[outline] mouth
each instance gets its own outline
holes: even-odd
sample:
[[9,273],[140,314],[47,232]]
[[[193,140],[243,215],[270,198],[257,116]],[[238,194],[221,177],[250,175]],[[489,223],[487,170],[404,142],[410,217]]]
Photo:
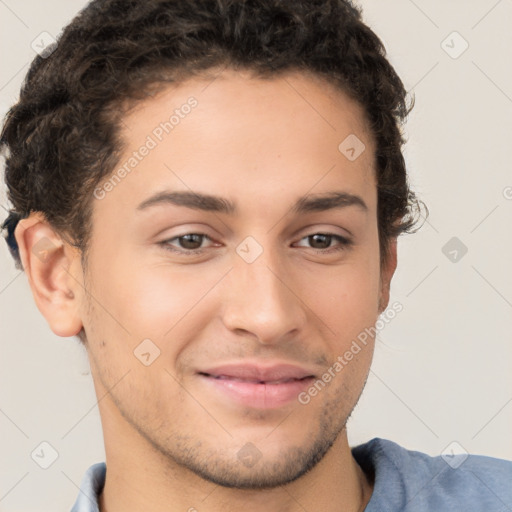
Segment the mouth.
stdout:
[[257,384],[274,385],[278,384],[282,384],[292,382],[297,382],[307,380],[314,378],[314,376],[307,376],[300,378],[294,378],[292,377],[283,379],[275,380],[266,380],[247,378],[236,377],[227,375],[211,375],[207,373],[201,372],[197,372],[201,375],[215,379],[220,380],[229,380],[235,382],[243,382]]
[[259,366],[242,365],[218,367],[212,370],[196,372],[200,379],[207,387],[208,392],[214,394],[217,399],[226,404],[261,409],[278,409],[296,401],[299,394],[306,389],[315,380],[315,376],[305,369],[289,365],[280,365],[266,368]]

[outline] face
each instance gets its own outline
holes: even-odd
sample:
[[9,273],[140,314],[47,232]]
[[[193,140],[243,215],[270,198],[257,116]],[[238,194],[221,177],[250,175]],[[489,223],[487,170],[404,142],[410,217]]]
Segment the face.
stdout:
[[124,118],[125,151],[119,162],[117,177],[95,191],[86,283],[89,294],[83,296],[80,315],[88,340],[88,351],[98,396],[108,395],[100,402],[103,421],[115,422],[118,429],[137,432],[157,453],[207,479],[226,486],[253,488],[277,486],[294,480],[317,463],[341,433],[366,381],[373,351],[372,338],[348,361],[344,356],[360,333],[374,324],[386,298],[390,272],[380,266],[373,143],[360,106],[316,78],[293,74],[267,81],[227,71],[212,82],[197,79],[168,88],[139,105]]

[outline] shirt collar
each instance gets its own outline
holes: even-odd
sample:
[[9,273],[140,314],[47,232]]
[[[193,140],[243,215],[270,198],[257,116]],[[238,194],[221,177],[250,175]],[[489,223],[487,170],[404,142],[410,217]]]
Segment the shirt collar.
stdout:
[[80,488],[79,494],[71,512],[99,512],[99,507],[98,503],[99,497],[104,487],[106,474],[106,463],[98,463],[91,466],[84,475]]

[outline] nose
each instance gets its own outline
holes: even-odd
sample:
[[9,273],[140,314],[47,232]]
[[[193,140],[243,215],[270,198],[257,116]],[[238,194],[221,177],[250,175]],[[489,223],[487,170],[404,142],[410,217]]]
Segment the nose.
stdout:
[[306,307],[300,298],[300,290],[294,282],[291,272],[287,272],[277,263],[277,259],[271,256],[269,251],[264,251],[255,262],[249,263],[235,255],[234,268],[230,271],[224,284],[224,298],[221,311],[223,324],[230,330],[240,334],[250,334],[262,344],[269,345],[278,343],[297,335],[302,329],[306,321]]

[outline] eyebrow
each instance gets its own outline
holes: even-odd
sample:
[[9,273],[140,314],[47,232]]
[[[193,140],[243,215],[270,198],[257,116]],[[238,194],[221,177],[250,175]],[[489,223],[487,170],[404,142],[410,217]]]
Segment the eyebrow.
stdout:
[[[237,208],[236,204],[229,200],[218,196],[198,193],[191,191],[161,191],[146,199],[137,206],[137,210],[144,210],[154,206],[170,204],[204,211],[228,214],[232,215],[237,213]],[[292,207],[292,211],[297,214],[312,212],[326,211],[337,208],[343,208],[351,206],[355,206],[365,212],[368,212],[368,207],[361,197],[347,192],[337,191],[333,192],[318,194],[310,194],[299,198]]]

